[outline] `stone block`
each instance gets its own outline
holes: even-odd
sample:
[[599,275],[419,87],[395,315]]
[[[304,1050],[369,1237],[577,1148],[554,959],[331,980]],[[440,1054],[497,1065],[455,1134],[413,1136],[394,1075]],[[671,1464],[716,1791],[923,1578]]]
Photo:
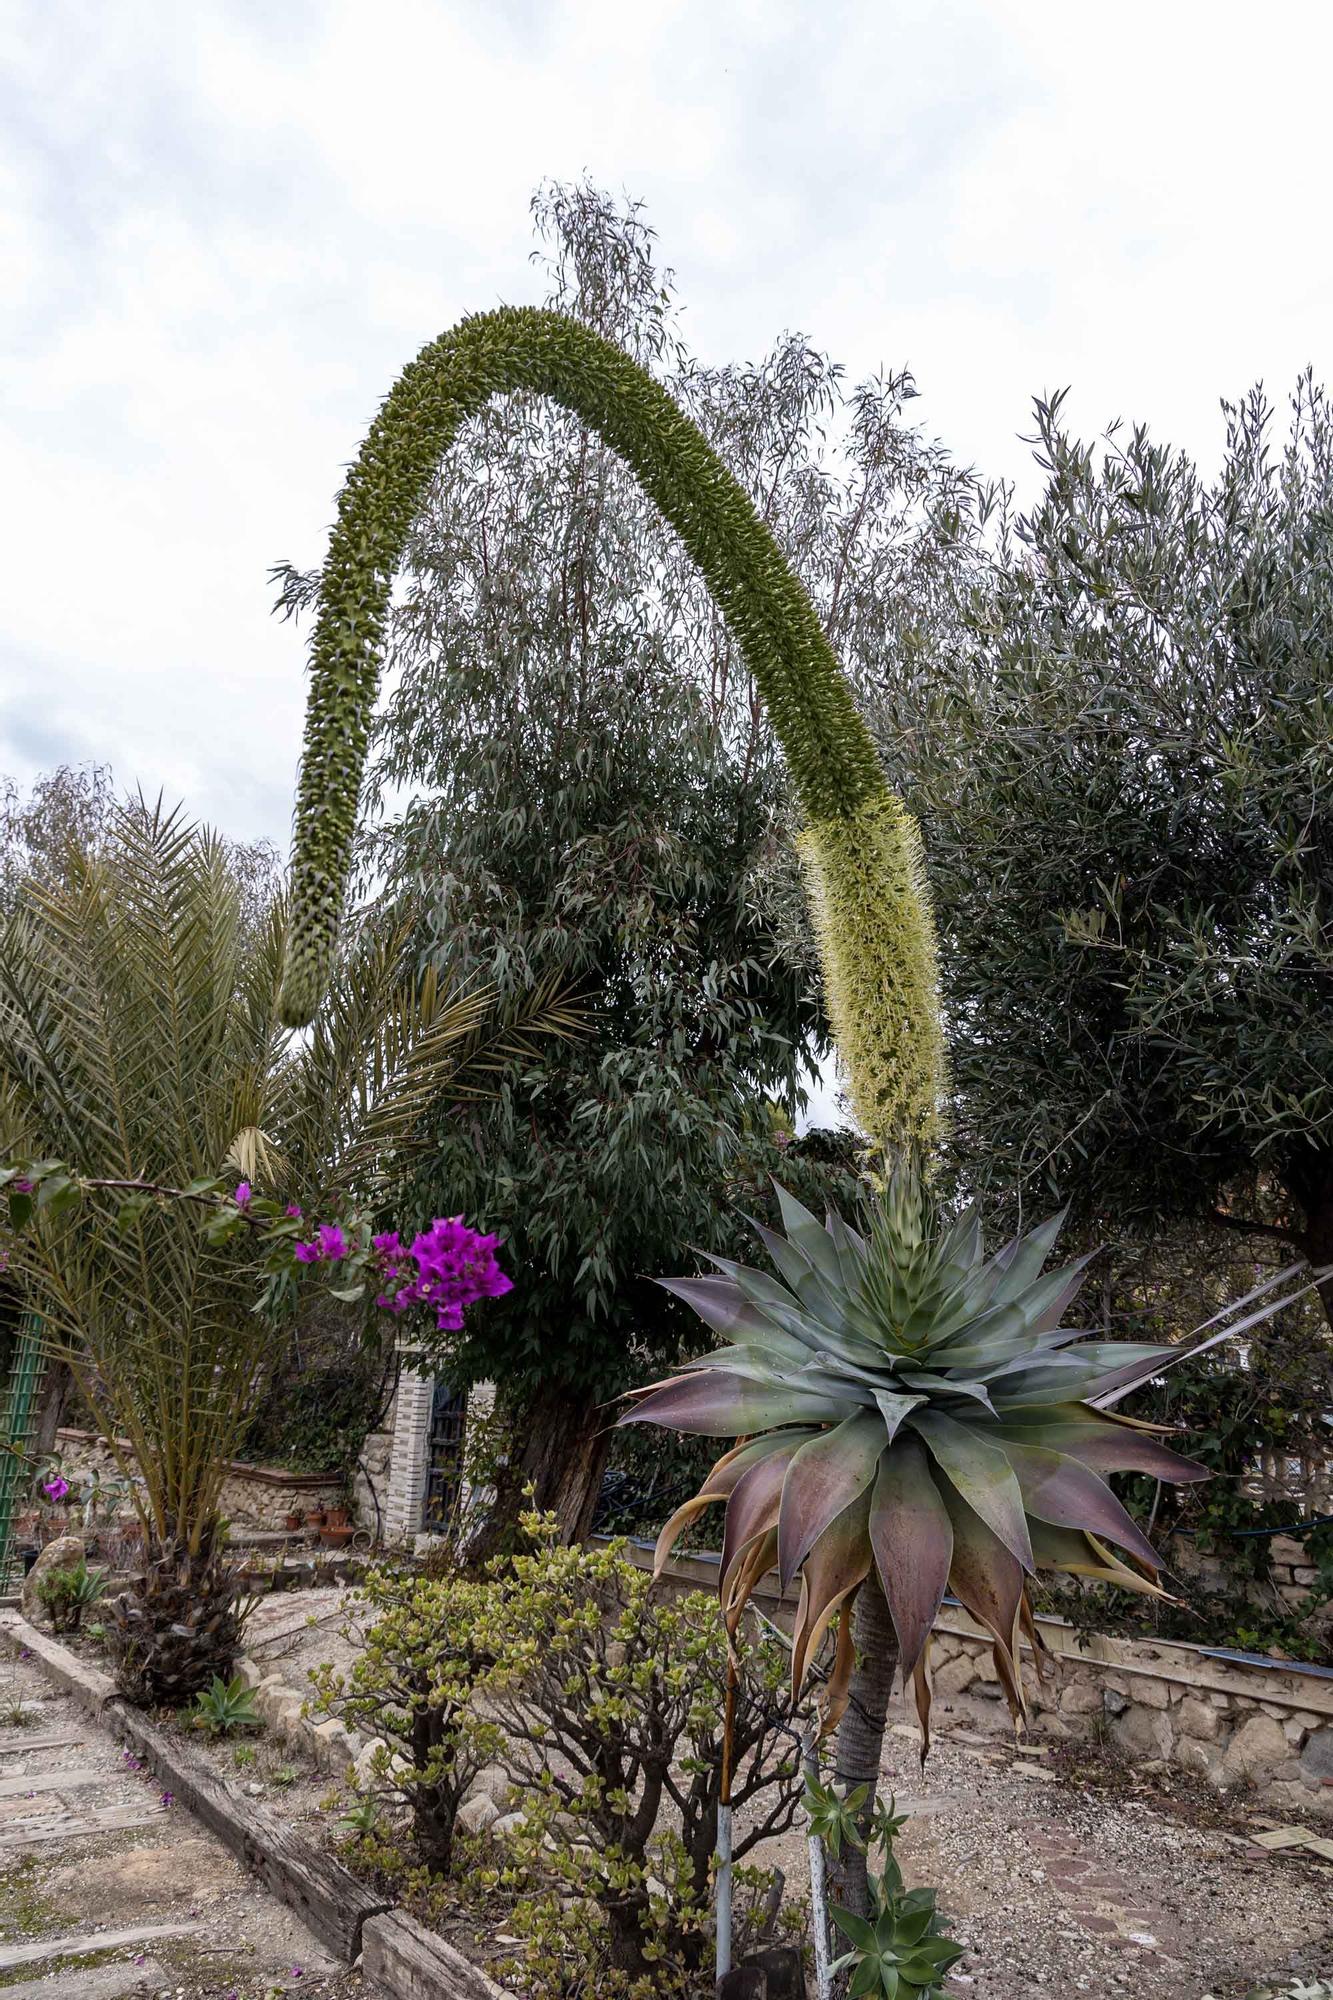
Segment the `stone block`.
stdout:
[[1312,1731],[1304,1745],[1300,1761],[1304,1773],[1323,1782],[1333,1781],[1333,1725],[1324,1725]]
[[1173,1745],[1173,1737],[1169,1721],[1163,1712],[1135,1706],[1120,1715],[1112,1724],[1112,1738],[1136,1764],[1151,1765],[1161,1764],[1170,1758]]
[[1128,1684],[1129,1699],[1136,1704],[1156,1709],[1166,1709],[1170,1704],[1168,1685],[1163,1681],[1145,1676],[1134,1676]]
[[1130,1704],[1126,1695],[1114,1687],[1103,1687],[1102,1692],[1102,1705],[1105,1713],[1113,1717],[1121,1717],[1129,1710]]
[[1215,1741],[1222,1732],[1222,1718],[1220,1712],[1209,1704],[1194,1697],[1186,1697],[1181,1703],[1176,1715],[1177,1726],[1188,1737],[1208,1741]]
[[1270,1777],[1274,1770],[1288,1760],[1289,1748],[1284,1734],[1278,1723],[1269,1715],[1255,1713],[1236,1730],[1227,1747],[1224,1760],[1225,1775],[1229,1783],[1246,1780],[1258,1783]]
[[1085,1681],[1073,1681],[1066,1685],[1061,1693],[1060,1706],[1063,1713],[1086,1716],[1103,1711],[1102,1689]]
[[977,1664],[965,1653],[947,1661],[936,1670],[932,1678],[932,1691],[939,1698],[961,1693],[972,1685],[977,1678]]
[[1179,1767],[1203,1776],[1220,1789],[1224,1782],[1223,1754],[1220,1748],[1188,1736],[1183,1736],[1176,1742],[1173,1760]]
[[34,1620],[48,1617],[38,1595],[39,1585],[55,1570],[76,1570],[85,1559],[85,1545],[82,1538],[72,1533],[55,1537],[41,1550],[31,1570],[23,1580],[20,1592],[20,1606],[25,1619]]
[[457,1815],[457,1825],[466,1832],[474,1835],[482,1833],[492,1826],[500,1817],[499,1811],[493,1800],[484,1793],[477,1793],[466,1799],[459,1809]]
[[1308,1589],[1316,1585],[1318,1581],[1318,1571],[1313,1567],[1302,1565],[1295,1565],[1292,1571],[1292,1582],[1298,1586]]
[[468,1787],[468,1797],[484,1796],[490,1799],[502,1813],[506,1809],[513,1786],[509,1773],[500,1765],[488,1765],[477,1772]]
[[373,1765],[378,1752],[384,1751],[387,1747],[383,1739],[376,1737],[364,1742],[354,1762],[354,1772],[357,1785],[361,1788],[368,1788],[374,1781]]
[[511,1837],[521,1829],[525,1822],[525,1815],[521,1812],[513,1812],[497,1817],[491,1824],[490,1830],[495,1837],[501,1839]]

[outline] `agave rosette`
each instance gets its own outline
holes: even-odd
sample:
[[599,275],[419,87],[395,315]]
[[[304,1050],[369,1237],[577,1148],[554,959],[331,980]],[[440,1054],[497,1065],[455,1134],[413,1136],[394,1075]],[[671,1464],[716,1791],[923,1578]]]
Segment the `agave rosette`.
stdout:
[[[777,1188],[785,1234],[755,1225],[778,1276],[714,1257],[717,1275],[661,1280],[728,1343],[640,1393],[620,1419],[743,1441],[717,1461],[699,1493],[671,1516],[656,1545],[659,1572],[681,1531],[714,1502],[726,1502],[719,1594],[732,1633],[756,1584],[775,1567],[783,1590],[801,1580],[793,1643],[793,1690],[798,1692],[829,1628],[874,1570],[882,1585],[924,1729],[930,1704],[925,1662],[929,1633],[947,1590],[990,1632],[999,1679],[1016,1716],[1025,1710],[1017,1657],[1020,1631],[1036,1644],[1026,1585],[1037,1570],[1058,1570],[1161,1596],[1159,1558],[1105,1479],[1126,1470],[1181,1483],[1208,1473],[1161,1444],[1155,1428],[1095,1406],[1099,1397],[1125,1394],[1180,1349],[1097,1339],[1064,1323],[1089,1260],[1044,1273],[1063,1218],[1056,1216],[987,1258],[976,1209],[936,1227],[918,1182],[904,1170],[869,1211],[864,1236],[831,1211],[824,1225],[783,1188]],[[841,1618],[827,1707],[830,1724],[842,1710],[853,1661],[849,1614]]]

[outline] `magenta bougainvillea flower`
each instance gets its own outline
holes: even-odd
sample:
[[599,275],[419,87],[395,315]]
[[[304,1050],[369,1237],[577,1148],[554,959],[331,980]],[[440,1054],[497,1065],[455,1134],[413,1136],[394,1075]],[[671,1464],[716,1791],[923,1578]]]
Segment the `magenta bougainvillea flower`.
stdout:
[[53,1502],[58,1502],[64,1500],[70,1491],[69,1484],[61,1475],[57,1474],[43,1484],[43,1490]]
[[288,1218],[301,1219],[303,1213],[299,1204],[293,1202],[286,1205],[285,1214]]
[[249,1182],[243,1180],[237,1186],[234,1193],[234,1200],[237,1207],[243,1209],[247,1208],[250,1204],[252,1199],[252,1189]]
[[323,1261],[340,1261],[348,1255],[348,1243],[343,1229],[337,1224],[322,1224],[317,1229],[313,1241],[295,1244],[295,1256],[298,1261],[307,1264]]
[[501,1269],[495,1257],[500,1238],[472,1230],[460,1216],[435,1219],[429,1230],[419,1233],[406,1251],[396,1231],[372,1239],[387,1284],[377,1303],[399,1313],[414,1305],[427,1305],[435,1310],[437,1327],[444,1332],[462,1329],[464,1307],[482,1297],[499,1297],[513,1289],[513,1282]]

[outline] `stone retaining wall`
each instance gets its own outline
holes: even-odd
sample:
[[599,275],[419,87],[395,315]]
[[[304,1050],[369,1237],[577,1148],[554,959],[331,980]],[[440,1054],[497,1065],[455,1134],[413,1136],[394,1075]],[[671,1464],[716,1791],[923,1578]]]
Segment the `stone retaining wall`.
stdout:
[[[284,1518],[291,1510],[303,1513],[319,1505],[334,1506],[342,1503],[341,1485],[336,1475],[296,1474],[281,1468],[255,1467],[234,1461],[222,1488],[220,1510],[224,1518],[237,1528],[264,1531],[281,1530]],[[121,1476],[114,1456],[103,1439],[95,1433],[67,1428],[57,1431],[55,1448],[65,1475],[73,1481],[95,1472],[102,1480],[119,1480]]]
[[[1094,1638],[1088,1652],[1080,1652],[1074,1628],[1043,1619],[1040,1629],[1052,1651],[1045,1680],[1027,1672],[1034,1735],[1058,1739],[1099,1738],[1117,1746],[1138,1767],[1177,1766],[1199,1774],[1220,1790],[1248,1787],[1271,1808],[1291,1815],[1333,1820],[1333,1678],[1284,1666],[1281,1670],[1244,1665],[1192,1648]],[[932,1648],[934,1695],[943,1705],[962,1697],[996,1703],[997,1727],[1008,1727],[987,1635],[950,1606],[938,1622]]]
[[[1333,1672],[1286,1662],[1269,1665],[1219,1649],[1080,1634],[1063,1620],[1040,1617],[1037,1624],[1048,1651],[1043,1681],[1025,1653],[1025,1682],[1031,1698],[1033,1731],[1038,1737],[1104,1739],[1145,1769],[1174,1765],[1199,1774],[1220,1790],[1247,1788],[1267,1808],[1296,1817],[1333,1821]],[[946,1603],[936,1624],[932,1646],[933,1726],[945,1731],[959,1722],[1008,1735],[1012,1729],[991,1656],[989,1636],[959,1606]],[[717,1556],[690,1554],[671,1558],[663,1582],[676,1590],[717,1588]],[[790,1632],[794,1602],[779,1599],[770,1582],[754,1595],[764,1615]],[[652,1547],[635,1543],[630,1550],[642,1567],[652,1569]]]

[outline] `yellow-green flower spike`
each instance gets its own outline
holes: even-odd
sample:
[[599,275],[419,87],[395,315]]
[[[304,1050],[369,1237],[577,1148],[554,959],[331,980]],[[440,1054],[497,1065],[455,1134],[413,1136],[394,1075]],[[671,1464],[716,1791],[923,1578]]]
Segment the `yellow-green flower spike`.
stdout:
[[692,422],[641,366],[584,325],[549,310],[504,308],[465,319],[422,351],[390,392],[343,487],[321,583],[292,863],[292,922],[282,1000],[283,1019],[296,1026],[311,1019],[327,982],[344,898],[393,578],[436,467],[463,421],[496,396],[521,392],[546,396],[579,417],[623,458],[698,564],[761,691],[809,824],[808,849],[834,1028],[849,1069],[854,1107],[874,1139],[894,1147],[925,1140],[937,1116],[943,1081],[933,936],[912,818],[886,784],[871,740],[808,597],[746,495]]
[[921,1157],[936,1136],[945,1057],[936,991],[936,941],[915,819],[888,786],[847,814],[811,820],[799,839],[824,973],[826,1002],[835,1040],[847,1071],[852,1110],[863,1130],[883,1143]]

